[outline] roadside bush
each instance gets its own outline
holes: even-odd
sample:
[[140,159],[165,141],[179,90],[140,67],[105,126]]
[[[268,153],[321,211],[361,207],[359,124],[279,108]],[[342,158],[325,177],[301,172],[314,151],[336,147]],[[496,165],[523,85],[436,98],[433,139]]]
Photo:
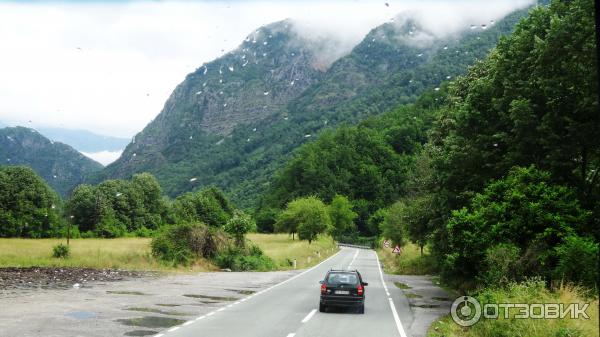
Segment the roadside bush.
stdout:
[[102,218],[100,222],[96,226],[94,232],[97,237],[110,238],[115,238],[124,236],[127,232],[127,227],[112,216],[107,216]]
[[565,239],[563,244],[559,245],[556,249],[558,260],[557,266],[554,271],[555,278],[561,280],[568,280],[590,288],[595,288],[598,277],[598,253],[599,249],[598,244],[589,238],[574,236],[570,236]]
[[521,265],[519,260],[520,256],[520,249],[512,244],[506,244],[499,244],[488,249],[485,256],[485,270],[480,280],[485,285],[491,286],[498,285],[505,285],[512,281],[516,281],[520,279],[522,275]]
[[233,271],[265,271],[274,270],[276,266],[273,260],[267,256],[263,254],[262,250],[258,247],[253,245],[244,249],[237,247],[229,247],[218,253],[215,259],[216,264],[221,268],[227,268]]
[[61,243],[53,247],[53,252],[52,256],[55,258],[62,258],[67,259],[70,255],[70,247]]
[[548,280],[556,267],[557,259],[555,247],[562,244],[565,238],[578,233],[589,217],[590,213],[582,209],[572,189],[551,183],[549,174],[532,166],[527,168],[514,167],[505,178],[490,183],[483,192],[475,196],[468,207],[453,211],[446,227],[448,244],[442,267],[442,275],[446,281],[462,281],[482,277],[486,270],[486,258],[492,259],[485,253],[495,245],[502,243],[513,245],[519,248],[522,254],[523,270],[524,276],[540,276]]
[[225,235],[216,228],[211,228],[203,224],[197,223],[195,224],[182,224],[165,227],[158,235],[153,238],[151,245],[152,255],[160,260],[177,265],[181,264],[185,265],[189,265],[196,259],[201,257],[206,258],[213,258],[221,248],[228,245],[228,241]]

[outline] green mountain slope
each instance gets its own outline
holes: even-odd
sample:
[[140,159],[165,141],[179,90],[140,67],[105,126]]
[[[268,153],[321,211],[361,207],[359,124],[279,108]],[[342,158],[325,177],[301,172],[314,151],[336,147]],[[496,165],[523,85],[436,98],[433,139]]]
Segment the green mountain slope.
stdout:
[[66,196],[76,185],[81,183],[85,177],[102,169],[102,165],[86,157],[69,146],[58,142],[54,142],[46,138],[36,131],[32,129],[21,127],[8,127],[0,130],[0,161],[2,165],[23,165],[31,167],[38,175],[45,179],[47,183],[61,195]]
[[[260,37],[255,44],[252,36],[235,51],[203,67],[189,76],[174,92],[160,115],[129,145],[120,159],[105,169],[101,177],[126,177],[136,172],[147,171],[155,174],[168,194],[175,195],[206,185],[216,185],[222,188],[242,207],[252,207],[257,203],[256,197],[266,189],[274,171],[286,161],[294,150],[323,130],[344,123],[355,123],[365,118],[388,110],[402,103],[413,102],[422,91],[439,86],[443,81],[465,72],[467,67],[477,59],[484,57],[503,35],[511,32],[514,25],[527,11],[518,11],[486,29],[467,30],[456,36],[438,39],[409,18],[399,17],[392,23],[387,23],[371,31],[351,53],[335,62],[325,73],[317,72],[313,56],[308,50],[296,49],[292,51],[289,46],[294,37],[286,30],[272,35],[276,44],[267,39],[268,45],[260,45]],[[256,48],[259,56],[265,46],[276,55],[271,62],[263,63],[259,57],[252,68],[230,71],[228,67],[240,58],[246,45]],[[222,86],[201,100],[206,95],[203,76],[211,75],[212,69],[213,75],[212,81],[222,80],[231,85],[222,92],[227,98],[219,97]],[[274,93],[273,99],[286,92],[285,98],[265,104],[264,98]],[[235,114],[226,112],[231,105],[245,107]],[[302,76],[285,77],[291,70],[300,68]],[[304,59],[298,60],[298,54],[304,55]],[[291,95],[289,86],[294,87]]]

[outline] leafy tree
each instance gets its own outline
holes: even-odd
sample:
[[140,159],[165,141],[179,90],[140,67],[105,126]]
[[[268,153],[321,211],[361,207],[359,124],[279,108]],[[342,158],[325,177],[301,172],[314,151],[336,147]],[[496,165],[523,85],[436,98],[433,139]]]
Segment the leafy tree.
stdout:
[[266,233],[273,233],[275,230],[275,224],[277,220],[279,214],[279,210],[274,208],[260,208],[253,217],[256,219],[257,228],[259,232]]
[[380,224],[382,236],[391,240],[394,244],[402,246],[406,240],[406,225],[408,213],[406,204],[402,201],[398,201],[384,211],[383,221]]
[[233,208],[221,192],[213,188],[210,188],[202,191],[193,193],[189,192],[177,197],[173,203],[173,213],[174,219],[171,219],[171,222],[201,222],[214,227],[223,227],[233,215]]
[[285,231],[292,234],[298,232],[300,240],[308,240],[310,244],[319,234],[326,232],[331,224],[331,220],[327,211],[327,207],[322,201],[312,195],[311,197],[301,198],[296,199],[289,203],[286,209],[280,215],[276,227],[278,231]]
[[32,169],[22,166],[0,167],[0,237],[18,237],[37,238],[55,236],[60,235],[63,229],[63,222],[59,215],[61,202],[57,195]]
[[517,25],[514,34],[501,40],[497,47],[486,60],[478,63],[463,77],[458,78],[449,89],[448,105],[441,110],[430,135],[430,142],[427,148],[435,171],[434,191],[441,200],[436,203],[446,217],[451,210],[465,207],[475,194],[482,191],[489,181],[503,177],[511,167],[532,165],[549,172],[552,182],[574,187],[579,199],[587,209],[596,209],[594,218],[588,222],[586,233],[598,235],[597,223],[600,218],[600,208],[595,207],[595,200],[600,199],[600,180],[598,173],[600,162],[600,117],[598,111],[598,85],[593,11],[594,7],[592,0],[576,0],[568,2],[553,1],[549,7],[539,6],[531,10],[529,16]]
[[565,238],[561,244],[555,248],[558,260],[557,266],[554,271],[554,277],[558,279],[571,281],[594,289],[598,280],[599,273],[598,268],[598,261],[599,243],[588,237],[581,237],[576,235],[572,235]]
[[558,260],[554,248],[560,245],[566,237],[580,232],[590,213],[581,208],[573,189],[551,183],[550,174],[533,168],[513,168],[507,177],[490,183],[481,194],[475,196],[469,206],[453,212],[447,226],[449,249],[445,256],[443,271],[446,277],[466,279],[479,275],[485,271],[485,252],[490,246],[502,243],[511,244],[521,251],[524,266],[523,270],[530,275],[538,275],[549,277]]
[[431,238],[431,235],[434,228],[434,219],[430,219],[431,211],[434,207],[434,203],[430,195],[416,197],[407,201],[406,228],[409,238],[420,247],[421,254],[422,256],[424,247]]
[[248,232],[256,229],[256,225],[250,216],[246,214],[243,211],[235,210],[232,218],[228,220],[224,227],[224,231],[234,236],[236,244],[239,248],[244,248],[245,244],[245,236]]
[[107,237],[119,237],[131,232],[140,235],[147,235],[156,230],[167,220],[167,206],[161,195],[162,194],[159,184],[153,176],[146,173],[134,175],[131,181],[119,180],[106,180],[96,186],[86,185],[80,185],[76,187],[67,203],[66,209],[69,216],[73,215],[72,222],[78,226],[80,231],[89,236],[93,235]]
[[342,235],[351,234],[356,231],[356,225],[354,224],[354,220],[358,215],[352,211],[352,205],[346,197],[341,195],[336,195],[332,200],[328,210],[332,225],[332,232],[334,239]]

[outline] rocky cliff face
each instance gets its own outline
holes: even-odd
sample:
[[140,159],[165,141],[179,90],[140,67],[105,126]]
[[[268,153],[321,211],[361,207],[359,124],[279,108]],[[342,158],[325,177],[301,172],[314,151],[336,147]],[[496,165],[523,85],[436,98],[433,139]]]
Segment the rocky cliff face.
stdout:
[[322,71],[318,69],[314,55],[309,49],[305,48],[301,37],[294,33],[290,21],[282,21],[265,26],[251,33],[238,48],[211,62],[204,64],[194,72],[186,76],[185,80],[175,88],[160,114],[141,132],[134,139],[128,146],[119,160],[109,166],[104,176],[113,177],[127,177],[131,172],[147,169],[153,170],[162,165],[182,160],[189,155],[189,151],[197,151],[225,140],[237,126],[255,123],[273,115],[282,114],[287,104],[320,79]]
[[25,165],[30,167],[39,175],[46,180],[48,184],[64,197],[70,192],[72,188],[81,183],[85,177],[102,169],[102,165],[86,157],[69,146],[58,142],[51,141],[32,129],[21,127],[8,127],[0,130],[0,165]]

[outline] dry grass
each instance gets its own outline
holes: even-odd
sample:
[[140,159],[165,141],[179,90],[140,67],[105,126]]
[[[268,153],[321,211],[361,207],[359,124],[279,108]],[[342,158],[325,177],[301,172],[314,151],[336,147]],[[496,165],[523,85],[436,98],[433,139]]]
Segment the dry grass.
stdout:
[[204,271],[216,269],[207,261],[200,261],[193,266],[173,268],[159,263],[150,255],[149,238],[119,238],[115,239],[74,239],[70,240],[71,257],[64,259],[52,258],[52,248],[59,243],[66,243],[66,239],[0,239],[0,267],[28,267],[32,266],[65,267],[107,268],[137,270],[176,271]]
[[[100,269],[105,268],[136,270],[171,271],[208,271],[217,269],[210,261],[202,260],[189,267],[171,267],[160,263],[150,255],[150,238],[120,238],[116,239],[70,239],[71,256],[67,259],[57,259],[52,257],[52,248],[59,243],[66,243],[66,239],[0,239],[0,267],[28,267],[32,266],[51,267],[83,267]],[[269,257],[276,261],[279,269],[288,269],[293,268],[288,264],[286,259],[297,259],[297,268],[305,268],[315,264],[337,251],[336,246],[330,238],[322,237],[310,245],[305,241],[293,240],[285,234],[249,234],[249,239],[256,243]],[[315,252],[320,251],[320,258]]]
[[254,233],[248,235],[248,238],[259,246],[267,256],[271,257],[276,263],[279,269],[285,270],[293,268],[288,262],[296,258],[298,269],[306,268],[314,265],[337,252],[338,248],[334,241],[329,237],[321,236],[309,245],[307,241],[292,240],[292,237],[286,234],[258,234]]

